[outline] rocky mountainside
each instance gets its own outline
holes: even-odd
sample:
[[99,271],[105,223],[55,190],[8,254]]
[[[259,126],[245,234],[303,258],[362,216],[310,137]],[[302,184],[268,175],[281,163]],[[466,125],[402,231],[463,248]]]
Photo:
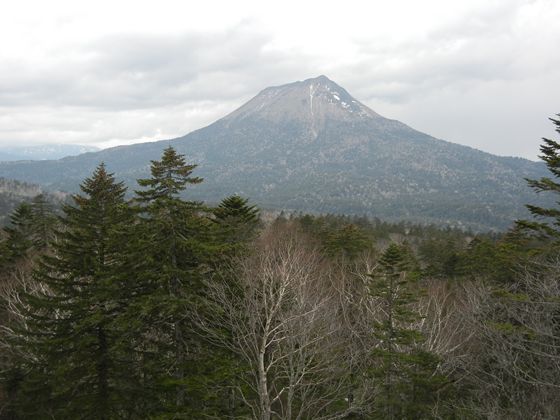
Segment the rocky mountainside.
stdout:
[[54,189],[74,190],[81,180],[90,173],[99,162],[104,161],[112,171],[135,187],[134,179],[148,175],[149,159],[157,159],[166,146],[171,145],[187,155],[188,160],[200,164],[196,174],[205,178],[205,182],[192,188],[189,196],[213,202],[233,193],[243,194],[262,207],[310,212],[357,214],[382,218],[441,223],[478,230],[507,228],[513,219],[526,216],[524,204],[539,199],[527,186],[524,178],[537,178],[546,174],[544,165],[520,158],[500,157],[431,137],[395,120],[384,118],[355,99],[344,89],[324,76],[266,89],[237,110],[208,126],[177,139],[118,147],[54,161],[32,162],[9,162],[0,164],[0,176],[40,183]]

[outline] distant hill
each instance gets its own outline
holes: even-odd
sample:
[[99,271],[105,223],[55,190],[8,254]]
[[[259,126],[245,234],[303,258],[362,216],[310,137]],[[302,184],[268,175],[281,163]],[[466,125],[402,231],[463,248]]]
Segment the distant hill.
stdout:
[[48,144],[46,145],[40,145],[24,147],[20,146],[6,146],[0,145],[0,161],[36,160],[48,160],[59,159],[68,156],[73,156],[89,152],[99,151],[99,148],[92,146],[69,144]]
[[390,220],[404,219],[419,222],[430,222],[482,230],[507,228],[514,219],[527,216],[524,204],[541,200],[526,186],[525,177],[536,178],[547,175],[543,164],[519,158],[501,157],[434,138],[395,120],[384,118],[355,99],[344,89],[324,76],[265,89],[239,109],[208,126],[177,139],[118,147],[53,161],[0,163],[0,175],[42,184],[51,188],[73,190],[102,161],[122,179],[136,188],[135,179],[148,175],[150,160],[159,158],[164,147],[171,145],[186,155],[189,161],[199,164],[195,174],[205,178],[205,182],[188,191],[191,198],[217,201],[230,194],[237,193],[250,197],[253,202],[268,208],[311,212],[368,215]]

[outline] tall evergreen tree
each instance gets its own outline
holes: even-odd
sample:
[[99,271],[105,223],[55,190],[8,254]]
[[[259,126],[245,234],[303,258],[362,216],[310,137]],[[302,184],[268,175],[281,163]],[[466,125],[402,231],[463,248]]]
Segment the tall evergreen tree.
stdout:
[[444,382],[444,378],[436,373],[438,360],[436,356],[428,352],[421,350],[422,334],[414,327],[414,323],[420,319],[420,315],[412,308],[412,304],[417,301],[419,291],[414,289],[407,275],[410,263],[406,250],[395,244],[391,244],[379,260],[379,269],[371,275],[370,294],[379,301],[380,316],[374,324],[374,336],[379,342],[372,355],[374,360],[372,374],[378,385],[377,396],[375,402],[374,417],[383,419],[426,418],[437,398],[437,391]]
[[20,342],[15,344],[26,349],[25,356],[20,366],[22,379],[17,406],[22,417],[85,418],[107,419],[130,415],[131,411],[126,395],[130,366],[123,327],[116,322],[126,306],[123,291],[126,287],[126,274],[121,271],[123,241],[122,230],[131,223],[131,215],[124,200],[125,187],[114,179],[102,163],[81,186],[82,194],[73,197],[74,204],[64,206],[63,228],[58,234],[59,240],[53,244],[53,253],[43,257],[34,277],[41,286],[41,293],[25,296],[23,310],[27,317],[24,328],[20,330]]
[[238,224],[257,225],[259,212],[255,205],[248,205],[248,198],[243,198],[237,195],[233,195],[222,200],[218,206],[213,212],[216,218],[221,221],[226,221],[230,220],[234,223]]
[[326,235],[323,248],[327,254],[332,257],[339,256],[351,260],[355,259],[357,256],[366,251],[371,251],[374,249],[373,240],[367,236],[363,230],[353,224],[345,224],[345,225],[329,232]]
[[193,330],[193,323],[187,314],[200,307],[202,292],[201,276],[209,255],[210,221],[201,215],[204,211],[200,203],[182,200],[181,195],[187,186],[201,182],[201,178],[191,176],[196,165],[187,165],[183,155],[178,154],[172,147],[167,147],[160,161],[152,161],[150,178],[138,180],[139,185],[146,188],[135,192],[140,220],[137,228],[138,248],[135,275],[142,290],[141,295],[134,304],[135,311],[132,316],[142,315],[143,323],[139,326],[141,335],[145,341],[142,359],[144,374],[149,379],[159,398],[151,403],[154,413],[165,412],[172,416],[197,416],[204,397],[198,373],[203,368],[204,354],[200,338]]
[[33,213],[32,206],[26,202],[21,202],[10,216],[10,226],[3,229],[7,235],[5,242],[5,254],[2,259],[4,263],[13,261],[25,256],[29,250],[33,245],[32,235],[33,217]]
[[57,218],[53,210],[52,205],[44,194],[39,194],[31,201],[31,211],[32,215],[31,226],[33,234],[33,245],[36,250],[45,250],[53,240],[57,223]]
[[218,207],[213,209],[214,220],[218,226],[217,226],[220,237],[219,239],[227,249],[227,254],[234,253],[244,247],[255,237],[259,222],[259,210],[253,205],[248,205],[248,199],[233,195],[222,200]]
[[12,263],[23,257],[26,257],[32,251],[40,252],[45,250],[54,237],[54,233],[57,221],[51,206],[44,195],[40,194],[34,198],[30,203],[26,202],[22,202],[14,211],[10,217],[10,225],[4,229],[6,236],[1,248],[2,252],[0,259],[0,264]]
[[179,203],[186,204],[179,197],[188,184],[197,184],[202,182],[202,178],[190,176],[197,165],[187,165],[183,155],[177,153],[173,147],[169,146],[164,151],[161,160],[155,160],[151,161],[151,178],[143,179],[138,180],[139,185],[147,189],[136,191],[139,201],[153,205],[168,201],[176,205]]
[[[536,220],[521,220],[516,222],[517,227],[539,239],[554,243],[560,245],[560,208],[545,208],[533,205],[527,205],[527,207]],[[543,138],[543,143],[540,148],[541,152],[540,158],[546,165],[553,177],[544,177],[538,180],[531,179],[527,179],[529,186],[534,189],[537,193],[544,192],[549,192],[557,195],[560,194],[560,182],[557,181],[560,177],[560,143],[551,139]],[[555,127],[555,131],[560,134],[560,119],[550,118]],[[560,113],[556,115],[560,117]]]
[[[256,206],[248,204],[248,199],[235,195],[223,199],[216,208],[212,209],[214,238],[218,252],[212,261],[213,275],[207,280],[213,283],[228,284],[226,288],[232,301],[238,300],[245,292],[239,278],[239,270],[232,270],[232,262],[248,256],[252,249],[251,245],[256,237],[260,226],[259,211]],[[212,356],[216,361],[215,365],[219,367],[219,372],[216,376],[212,385],[216,392],[216,399],[220,401],[218,414],[222,417],[235,418],[247,416],[242,400],[237,393],[240,388],[239,377],[249,370],[245,360],[240,359],[236,353],[226,346],[225,348],[217,347],[212,347]],[[231,337],[231,332],[224,328],[214,334],[224,337]],[[222,309],[214,307],[213,311]]]

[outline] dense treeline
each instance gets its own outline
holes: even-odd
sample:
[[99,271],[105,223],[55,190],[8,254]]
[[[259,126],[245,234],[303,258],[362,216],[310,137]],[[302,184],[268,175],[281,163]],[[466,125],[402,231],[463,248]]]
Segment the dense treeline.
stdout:
[[[58,216],[43,196],[16,208],[1,243],[0,316],[0,418],[15,419],[38,418],[232,418],[280,419],[560,418],[560,307],[559,210],[528,207],[538,221],[520,221],[505,235],[475,235],[457,230],[336,216],[283,215],[264,223],[257,209],[239,196],[228,197],[215,207],[183,199],[190,186],[202,181],[183,157],[170,147],[151,166],[151,177],[139,180],[139,188],[129,200],[124,186],[101,164]],[[555,178],[560,176],[560,144],[545,139],[543,158]],[[529,182],[539,191],[560,191],[554,177]]]
[[37,185],[30,184],[14,180],[2,178],[0,176],[0,225],[3,226],[8,223],[8,217],[16,208],[21,202],[30,202],[34,196],[41,195],[46,200],[53,203],[65,200],[65,194],[60,192],[50,193],[42,193],[41,188]]

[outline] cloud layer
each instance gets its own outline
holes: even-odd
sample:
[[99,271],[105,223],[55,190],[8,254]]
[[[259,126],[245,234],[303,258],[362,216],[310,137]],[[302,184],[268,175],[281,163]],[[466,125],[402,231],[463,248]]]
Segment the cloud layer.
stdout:
[[211,2],[199,10],[187,10],[182,2],[162,2],[157,9],[129,2],[130,8],[110,6],[109,2],[92,3],[88,13],[70,3],[58,2],[51,8],[28,13],[28,5],[13,6],[12,13],[0,18],[0,35],[8,45],[0,50],[0,144],[87,143],[105,146],[168,138],[184,134],[209,123],[236,108],[265,87],[324,74],[348,89],[353,95],[383,115],[400,120],[437,137],[500,154],[536,158],[541,136],[554,136],[547,118],[560,111],[560,55],[555,53],[560,42],[560,8],[554,0],[448,2],[433,0],[422,2],[384,2],[289,2],[274,10],[265,10],[261,2],[242,1],[234,8],[225,2]]

